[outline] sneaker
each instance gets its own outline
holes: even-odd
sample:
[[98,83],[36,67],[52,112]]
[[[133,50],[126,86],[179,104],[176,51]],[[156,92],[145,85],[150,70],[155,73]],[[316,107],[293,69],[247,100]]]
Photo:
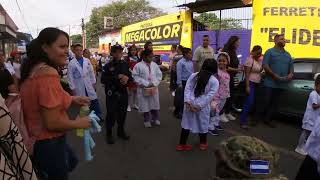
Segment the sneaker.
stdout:
[[135,104],[133,108],[136,110],[140,110],[139,109],[138,105]]
[[227,114],[226,113],[226,117],[230,120],[232,121],[236,120],[236,116],[235,118],[231,113]]
[[131,112],[131,107],[129,105],[127,108],[127,112]]
[[224,129],[219,125],[220,126],[215,126],[215,129],[219,131],[223,131]]
[[211,130],[207,131],[210,132],[208,133],[214,136],[218,136],[219,135],[218,130],[214,129],[216,130]]
[[154,122],[156,126],[160,126],[160,124],[161,124],[159,120],[157,120]]
[[173,97],[175,97],[175,91],[173,91],[172,94]]
[[207,143],[205,144],[200,144],[200,150],[205,151],[208,149],[208,144]]
[[301,148],[297,147],[295,150],[295,152],[296,152],[304,156],[308,155],[307,154],[307,152],[305,152],[305,150]]
[[177,145],[176,147],[176,151],[183,151],[184,149],[184,145]]
[[220,117],[221,122],[229,122],[229,120],[226,116],[225,114],[222,114]]
[[152,126],[150,122],[148,121],[149,122],[144,122],[144,126],[147,128],[151,128]]
[[190,145],[178,145],[177,147],[176,145],[176,150],[179,151],[191,151],[192,150],[192,146]]

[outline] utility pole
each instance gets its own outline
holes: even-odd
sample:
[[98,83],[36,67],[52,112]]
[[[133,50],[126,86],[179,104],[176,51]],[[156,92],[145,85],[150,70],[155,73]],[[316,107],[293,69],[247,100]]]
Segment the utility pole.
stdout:
[[86,33],[85,29],[84,18],[82,18],[82,25],[81,23],[82,31],[82,43],[84,50],[86,47]]

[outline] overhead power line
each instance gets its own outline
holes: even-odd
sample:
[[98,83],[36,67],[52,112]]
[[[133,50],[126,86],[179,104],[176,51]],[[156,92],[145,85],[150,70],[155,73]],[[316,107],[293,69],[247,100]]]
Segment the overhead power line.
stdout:
[[87,9],[89,0],[86,0],[86,2],[84,12],[82,17],[84,18],[86,14]]
[[18,0],[15,0],[17,6],[20,13],[22,19],[28,30],[29,31],[31,32],[29,27],[27,23],[24,15],[20,7]]

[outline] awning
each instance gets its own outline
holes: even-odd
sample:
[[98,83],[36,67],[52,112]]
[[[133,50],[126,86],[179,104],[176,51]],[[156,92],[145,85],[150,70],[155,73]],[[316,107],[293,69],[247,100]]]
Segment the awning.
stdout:
[[0,25],[0,40],[13,39],[15,39],[17,36],[15,32],[14,32],[9,28],[8,27],[8,26],[1,24]]
[[17,32],[18,28],[14,22],[1,5],[0,3],[0,40],[13,39],[15,39],[17,36]]
[[201,13],[211,11],[221,10],[228,9],[246,7],[251,7],[252,5],[252,0],[197,0],[196,2],[185,4],[180,5],[177,7],[187,7],[194,12]]

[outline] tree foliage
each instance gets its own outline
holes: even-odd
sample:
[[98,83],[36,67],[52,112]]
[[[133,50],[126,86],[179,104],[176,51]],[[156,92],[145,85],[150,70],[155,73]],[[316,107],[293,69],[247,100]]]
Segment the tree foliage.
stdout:
[[[203,13],[198,16],[197,15],[194,19],[210,28],[211,30],[215,30],[220,29],[220,20],[218,16],[217,18],[217,15],[213,13]],[[241,21],[236,19],[230,18],[224,18],[226,19],[221,19],[221,29],[244,29],[242,25],[241,26]]]
[[104,26],[103,17],[114,17],[114,28],[120,28],[124,26],[148,19],[163,15],[162,11],[156,8],[151,6],[147,0],[128,0],[126,1],[122,0],[118,0],[104,6],[93,9],[90,18],[89,22],[86,24],[87,38],[88,47],[98,47],[98,36],[103,30],[103,24]]
[[82,44],[82,35],[80,34],[76,34],[78,35],[74,35],[70,36],[70,41],[71,39],[72,44],[77,44],[78,43]]

